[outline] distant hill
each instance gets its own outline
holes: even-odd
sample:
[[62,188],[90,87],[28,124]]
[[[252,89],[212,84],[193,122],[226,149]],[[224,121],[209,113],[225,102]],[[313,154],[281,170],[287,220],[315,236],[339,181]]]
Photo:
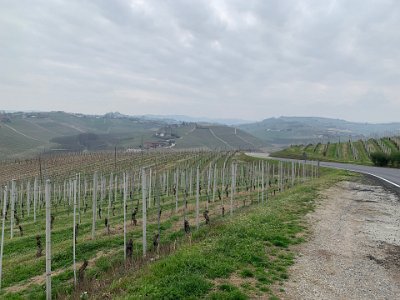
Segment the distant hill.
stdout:
[[[264,145],[261,141],[250,134],[238,129],[235,135],[235,129],[224,125],[211,124],[204,128],[196,123],[189,123],[168,119],[150,119],[145,117],[129,116],[118,113],[109,113],[104,116],[76,114],[61,112],[14,112],[12,113],[0,113],[0,159],[25,158],[42,152],[69,151],[91,151],[112,149],[116,147],[121,148],[138,148],[143,147],[147,148],[162,147],[191,148],[228,149],[252,149]],[[175,135],[171,137],[161,133],[166,128],[174,128]]]
[[184,123],[180,125],[174,125],[163,127],[158,134],[162,134],[175,140],[175,148],[205,148],[218,150],[219,149],[229,150],[232,149],[257,149],[262,147],[265,145],[261,140],[242,130],[227,126],[203,123]]
[[[258,122],[239,125],[229,126],[212,121],[206,122],[201,122],[201,118],[197,119],[181,116],[130,116],[115,112],[102,115],[89,115],[60,112],[0,112],[0,159],[25,158],[42,152],[69,151],[85,151],[108,150],[116,148],[150,148],[165,147],[181,149],[188,148],[231,149],[255,149],[267,147],[269,151],[281,149],[289,145],[298,144],[322,143],[344,141],[350,137],[354,140],[380,136],[394,136],[400,134],[400,123],[376,124],[348,122],[343,120],[313,117],[287,117],[271,118]],[[177,117],[182,120],[172,119]],[[234,123],[236,120],[228,120]]]
[[231,126],[232,125],[237,125],[242,124],[250,122],[249,121],[241,119],[226,119],[222,118],[220,119],[201,117],[194,117],[182,115],[145,115],[141,116],[137,116],[148,120],[160,120],[167,121],[167,122],[172,120],[173,124],[177,121],[195,123],[206,123],[219,124]]
[[280,117],[278,118],[270,118],[259,122],[244,124],[237,127],[259,138],[268,144],[282,147],[293,144],[300,144],[332,142],[347,139],[351,136],[354,140],[372,136],[395,135],[400,132],[400,123],[377,124],[349,122],[344,120],[336,119],[313,117]]
[[135,146],[141,145],[143,139],[150,139],[155,131],[160,127],[166,124],[162,122],[144,120],[137,118],[131,118],[111,115],[99,116],[93,116],[78,114],[71,114],[63,112],[32,112],[28,113],[14,113],[0,114],[0,158],[20,158],[29,156],[43,151],[68,150],[80,151],[87,150],[101,150],[116,146],[120,147]]

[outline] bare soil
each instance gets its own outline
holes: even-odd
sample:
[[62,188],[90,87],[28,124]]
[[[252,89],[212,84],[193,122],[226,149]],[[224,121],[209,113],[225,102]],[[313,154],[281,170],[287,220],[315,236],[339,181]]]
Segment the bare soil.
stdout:
[[308,221],[311,225],[310,240],[298,248],[300,254],[290,272],[290,277],[278,294],[282,299],[400,299],[400,201],[397,195],[371,181],[361,182],[342,182],[323,192],[323,199],[317,205],[315,211],[307,216]]

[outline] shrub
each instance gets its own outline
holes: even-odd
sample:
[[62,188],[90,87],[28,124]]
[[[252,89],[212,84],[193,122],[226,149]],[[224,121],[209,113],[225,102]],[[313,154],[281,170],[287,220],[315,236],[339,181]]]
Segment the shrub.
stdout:
[[383,167],[388,165],[390,159],[388,155],[384,153],[380,152],[373,152],[375,153],[371,153],[371,159],[374,164],[374,165]]
[[395,167],[399,167],[400,165],[400,152],[395,152],[390,155],[390,161],[391,165]]

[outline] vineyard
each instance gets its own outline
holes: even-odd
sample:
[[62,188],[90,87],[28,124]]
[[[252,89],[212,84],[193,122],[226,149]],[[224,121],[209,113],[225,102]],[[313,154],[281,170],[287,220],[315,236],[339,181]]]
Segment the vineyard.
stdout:
[[56,153],[106,151],[110,151],[114,149],[143,149],[165,148],[186,149],[232,150],[243,149],[257,149],[266,145],[262,141],[248,133],[239,129],[220,124],[194,123],[187,123],[174,120],[149,120],[145,118],[115,114],[96,116],[58,112],[50,112],[46,113],[18,113],[0,114],[0,161],[23,159],[36,156],[41,153]]
[[328,161],[352,163],[371,165],[383,165],[376,158],[383,157],[386,161],[385,165],[390,165],[394,167],[400,167],[400,137],[386,137],[374,139],[352,141],[350,140],[343,142],[322,144],[322,143],[303,145],[294,145],[286,149],[273,153],[271,156],[301,159],[305,159]]
[[119,267],[123,269],[136,268],[171,252],[196,238],[196,233],[216,222],[229,219],[238,212],[253,205],[268,205],[270,198],[304,182],[318,177],[319,170],[315,164],[289,163],[251,159],[237,152],[187,151],[162,151],[164,152],[75,154],[54,156],[44,156],[40,158],[2,165],[0,178],[3,188],[1,192],[2,221],[1,266],[1,296],[12,299],[21,298],[38,299],[53,296],[80,295],[95,280],[110,269]]

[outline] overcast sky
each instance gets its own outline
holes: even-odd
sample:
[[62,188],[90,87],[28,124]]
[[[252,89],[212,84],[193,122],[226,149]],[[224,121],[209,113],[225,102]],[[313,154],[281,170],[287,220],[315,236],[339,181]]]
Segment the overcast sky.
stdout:
[[381,122],[400,121],[400,0],[380,0],[294,1],[276,0],[245,1],[141,0],[104,0],[100,1],[46,0],[0,0],[0,110],[61,110],[86,113],[102,113],[117,111],[127,114],[182,114],[215,118],[234,118],[258,120],[273,116],[325,116],[357,121]]

